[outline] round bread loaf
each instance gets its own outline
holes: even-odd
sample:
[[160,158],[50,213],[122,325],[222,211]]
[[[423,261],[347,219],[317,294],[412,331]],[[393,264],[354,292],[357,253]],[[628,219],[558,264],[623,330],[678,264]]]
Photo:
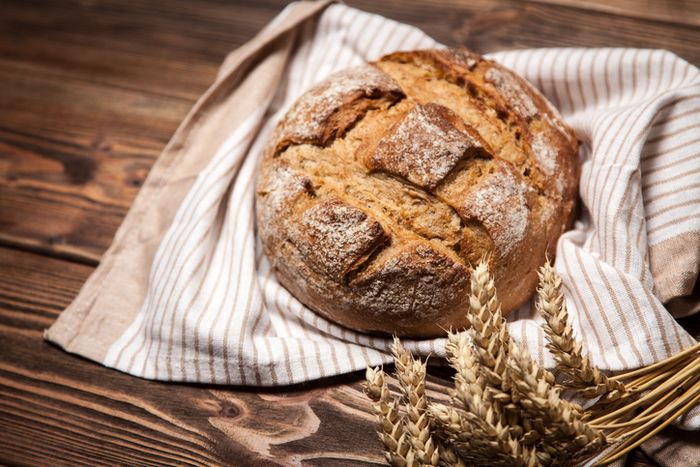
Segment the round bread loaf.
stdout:
[[577,138],[548,101],[524,80],[499,64],[461,48],[393,53],[369,64],[336,73],[301,97],[281,120],[264,154],[256,195],[257,226],[264,250],[281,284],[303,303],[321,315],[354,330],[418,337],[443,336],[445,328],[467,326],[470,266],[488,257],[504,314],[516,309],[532,295],[537,282],[537,269],[554,250],[556,241],[572,219],[578,180]]

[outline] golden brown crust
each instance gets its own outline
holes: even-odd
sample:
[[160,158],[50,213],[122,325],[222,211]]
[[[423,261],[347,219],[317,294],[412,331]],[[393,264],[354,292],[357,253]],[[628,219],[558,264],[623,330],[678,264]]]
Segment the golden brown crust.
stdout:
[[547,253],[553,257],[556,241],[572,219],[578,176],[577,142],[573,131],[565,125],[556,111],[528,82],[494,62],[461,48],[394,53],[372,64],[338,73],[300,98],[280,124],[265,153],[256,198],[258,228],[264,248],[279,279],[298,299],[325,317],[358,331],[395,333],[407,336],[437,336],[446,328],[466,326],[469,267],[485,255],[489,257],[505,314],[517,308],[532,294],[537,280],[536,271]]

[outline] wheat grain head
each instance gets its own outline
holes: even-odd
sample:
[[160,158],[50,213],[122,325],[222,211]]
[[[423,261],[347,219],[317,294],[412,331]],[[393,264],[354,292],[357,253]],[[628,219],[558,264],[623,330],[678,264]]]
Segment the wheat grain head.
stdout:
[[626,386],[621,382],[610,379],[593,364],[588,357],[583,355],[581,343],[574,338],[569,316],[564,296],[562,292],[562,280],[548,260],[539,270],[539,286],[537,290],[539,297],[536,307],[545,320],[544,328],[548,342],[547,347],[555,358],[557,366],[569,379],[563,383],[569,388],[574,389],[584,397],[591,398],[604,395],[606,400],[613,401],[617,399],[626,392]]
[[385,380],[385,373],[379,368],[371,368],[367,367],[366,374],[365,393],[374,401],[373,408],[379,427],[378,434],[385,448],[385,456],[390,465],[398,467],[418,467],[420,464],[416,458],[416,454],[407,438],[405,431],[404,422],[400,414],[400,403],[398,399],[392,398]]
[[406,430],[408,438],[416,453],[416,458],[421,465],[432,466],[437,466],[440,458],[438,443],[433,439],[428,409],[428,404],[425,392],[426,363],[413,358],[412,354],[403,346],[398,338],[394,337],[392,348],[396,369],[396,373],[403,393],[407,415]]
[[572,463],[602,449],[607,442],[603,433],[590,427],[581,417],[581,408],[577,405],[561,398],[558,390],[542,375],[546,370],[541,369],[531,358],[527,350],[516,345],[511,345],[509,364],[512,376],[514,399],[522,408],[535,427],[541,427],[542,437],[539,444],[554,464],[565,464]]

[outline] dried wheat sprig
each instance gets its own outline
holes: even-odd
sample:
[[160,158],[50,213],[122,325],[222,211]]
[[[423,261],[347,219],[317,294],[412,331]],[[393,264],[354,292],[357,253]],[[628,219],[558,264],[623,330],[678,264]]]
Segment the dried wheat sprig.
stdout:
[[388,460],[394,465],[422,465],[463,466],[458,454],[462,452],[466,460],[476,465],[568,465],[583,461],[598,453],[609,443],[616,443],[600,462],[607,464],[634,448],[691,408],[700,400],[700,344],[647,368],[607,377],[593,366],[589,359],[583,356],[582,347],[573,337],[559,279],[550,264],[540,270],[540,310],[547,321],[548,347],[554,354],[558,364],[571,380],[569,384],[588,397],[603,395],[590,411],[583,413],[580,406],[562,399],[552,374],[534,363],[526,350],[519,347],[509,338],[497,301],[495,287],[483,261],[473,275],[470,302],[472,328],[466,333],[448,333],[447,355],[450,363],[455,369],[455,388],[450,392],[454,406],[430,403],[425,394],[425,364],[415,360],[396,339],[394,346],[397,371],[408,412],[405,422],[399,413],[399,400],[391,398],[380,369],[368,369],[367,393],[373,399]]
[[[614,430],[611,436],[622,437],[628,437],[645,430],[654,425],[682,405],[686,400],[695,396],[695,392],[700,390],[700,359],[693,364],[680,371],[682,375],[673,388],[661,387],[652,390],[642,398],[642,402],[647,403],[656,400],[639,413],[635,413],[633,417],[625,421],[619,422],[614,421],[600,424],[599,420],[594,420],[594,428],[609,430]],[[615,416],[616,420],[628,418],[628,414]]]
[[523,447],[515,438],[511,437],[506,427],[492,421],[492,416],[474,413],[458,408],[437,404],[430,404],[430,411],[438,429],[442,432],[448,442],[464,448],[465,459],[471,463],[477,465],[510,466],[529,466],[538,464],[536,453],[532,448]]
[[510,395],[497,388],[493,388],[487,384],[480,370],[480,365],[476,360],[469,337],[465,331],[456,333],[449,331],[448,336],[446,350],[448,361],[452,367],[456,370],[454,378],[455,387],[450,391],[453,401],[468,411],[475,413],[486,413],[493,414],[494,420],[504,426],[508,427],[511,436],[518,438],[523,434],[523,428],[518,422],[517,417],[509,416],[512,412],[516,414],[520,411],[511,401]]
[[502,316],[493,278],[490,274],[486,260],[482,260],[472,272],[470,277],[471,289],[469,300],[470,307],[468,318],[471,326],[469,333],[474,345],[477,360],[482,367],[482,371],[488,384],[496,388],[500,388],[504,391],[508,391],[507,364],[507,354],[510,337]]
[[[466,416],[484,440],[483,449],[498,447],[501,451],[507,454],[503,461],[507,464],[528,465],[536,460],[533,450],[522,445],[518,438],[524,433],[519,418],[519,408],[511,402],[507,362],[508,356],[507,352],[511,342],[500,308],[493,279],[489,272],[486,260],[482,260],[472,272],[471,276],[470,311],[468,315],[471,326],[468,337],[465,333],[449,333],[447,349],[451,364],[456,370],[454,394],[465,409]],[[471,336],[473,347],[469,341]]]
[[[672,413],[685,404],[687,400],[692,399],[700,393],[700,384],[697,377],[685,381],[681,386],[671,393],[674,397],[665,399],[664,403],[654,405],[641,413],[630,420],[631,424],[627,426],[621,427],[614,431],[613,435],[626,439],[639,434],[643,434],[651,427],[664,420]],[[680,396],[677,392],[681,392]]]
[[404,428],[404,423],[399,411],[399,399],[392,399],[387,385],[385,381],[385,373],[379,368],[368,368],[366,374],[365,392],[375,403],[373,407],[380,429],[378,434],[385,447],[385,456],[390,465],[398,467],[415,467],[419,466],[415,453],[408,440]]
[[[464,415],[464,411],[458,408],[438,403],[430,403],[429,410],[436,435],[443,441],[443,446],[451,446],[460,447],[470,454],[469,460],[473,463],[480,464],[488,463],[489,459],[493,458],[492,452],[486,452],[478,446],[483,443],[478,439],[483,437],[483,433],[471,424]],[[442,459],[449,465],[464,465],[463,461],[459,458],[454,450],[446,451],[441,449],[440,454]],[[455,456],[460,461],[456,461]]]
[[657,415],[654,420],[646,424],[642,428],[637,430],[620,444],[614,447],[597,465],[606,465],[616,460],[644,442],[657,433],[680,416],[686,413],[694,407],[700,400],[700,382],[696,381],[694,385],[666,409]]
[[[455,380],[455,388],[452,392],[453,398],[465,411],[452,413],[460,415],[462,423],[467,422],[472,426],[471,448],[470,452],[479,452],[489,459],[497,455],[491,450],[498,449],[500,454],[504,454],[504,445],[507,456],[502,459],[505,464],[513,464],[528,465],[535,461],[531,449],[523,448],[518,438],[524,432],[519,425],[511,426],[499,405],[498,401],[493,398],[495,391],[490,390],[481,373],[468,337],[465,332],[457,333],[449,332],[446,348],[449,362],[456,369]],[[457,427],[453,424],[453,429]]]
[[465,417],[460,416],[461,409],[439,403],[431,403],[429,406],[429,411],[431,415],[431,419],[435,427],[437,432],[441,434],[443,439],[450,443],[456,443],[467,447],[471,447],[471,442],[474,438],[473,429],[468,423]]
[[439,456],[440,454],[439,463],[440,467],[467,467],[465,463],[454,450],[450,447],[439,442]]
[[426,364],[413,358],[412,354],[403,346],[398,338],[394,337],[392,349],[396,367],[396,372],[404,397],[407,415],[406,431],[410,442],[416,453],[416,457],[420,465],[437,466],[440,458],[439,450],[436,442],[432,436],[427,401],[425,393],[425,384]]
[[639,408],[649,404],[653,405],[655,402],[666,398],[669,392],[677,391],[678,389],[692,384],[700,378],[700,358],[698,358],[678,371],[671,376],[663,380],[663,382],[635,400],[617,409],[600,414],[594,419],[589,422],[593,425],[606,427],[606,424],[624,421]]
[[[453,449],[455,442],[446,431],[441,431],[442,422],[436,419],[436,413],[440,413],[440,408],[435,414],[433,411],[433,404],[429,404],[429,410],[431,421],[431,425],[434,431],[434,439],[438,448],[439,456],[439,466],[444,467],[466,467],[466,465],[455,449]],[[456,430],[460,437],[466,437],[463,430]],[[442,404],[436,404],[444,407]]]
[[475,366],[478,370],[478,376],[483,378],[483,393],[475,399],[499,417],[500,423],[508,428],[517,439],[528,427],[524,427],[519,417],[520,411],[511,401],[507,363],[509,347],[511,340],[501,312],[494,281],[489,271],[486,257],[476,267],[472,272],[470,279],[471,290],[469,300],[470,307],[468,317],[471,326],[468,332],[472,345],[463,347],[462,351],[471,351],[474,356]]
[[558,390],[541,374],[547,371],[540,369],[525,349],[515,345],[511,345],[509,364],[512,375],[513,396],[536,426],[546,427],[541,444],[542,448],[556,464],[573,463],[601,450],[607,441],[603,433],[591,427],[581,418],[580,407],[561,398]]
[[655,374],[662,369],[677,366],[681,366],[682,362],[687,362],[695,358],[696,354],[700,353],[700,342],[697,343],[666,359],[653,364],[638,369],[620,373],[611,377],[610,379],[619,380],[627,380],[631,378],[639,378],[651,374]]
[[445,348],[448,361],[455,370],[454,383],[455,381],[455,387],[451,392],[452,399],[460,404],[465,408],[469,406],[469,400],[473,394],[483,394],[485,387],[485,383],[479,374],[479,368],[474,356],[468,336],[466,332],[456,332],[449,331]]
[[618,399],[628,390],[622,382],[610,379],[598,369],[582,351],[582,344],[574,338],[565,299],[562,290],[562,281],[548,260],[538,271],[539,279],[539,286],[537,290],[539,297],[536,307],[545,320],[544,328],[548,342],[547,347],[554,357],[558,368],[570,378],[564,383],[568,388],[575,389],[584,397],[591,398],[603,395],[608,402]]

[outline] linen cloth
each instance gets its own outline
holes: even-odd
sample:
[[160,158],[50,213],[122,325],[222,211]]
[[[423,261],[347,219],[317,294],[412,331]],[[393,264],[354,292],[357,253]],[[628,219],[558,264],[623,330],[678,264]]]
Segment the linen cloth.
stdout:
[[[253,40],[227,57],[216,81],[194,107],[156,163],[104,258],[74,301],[45,335],[64,349],[133,375],[150,379],[262,386],[276,386],[312,380],[390,362],[390,339],[373,337],[340,327],[309,310],[278,284],[256,236],[254,216],[255,175],[262,151],[277,122],[298,96],[333,72],[397,50],[443,47],[418,29],[342,5],[323,3],[292,3]],[[673,318],[698,311],[692,293],[697,281],[700,256],[700,71],[680,58],[664,50],[566,48],[524,50],[496,53],[489,56],[525,77],[557,107],[582,141],[581,212],[574,228],[558,241],[555,267],[562,276],[573,325],[595,364],[608,371],[634,368],[661,360],[696,342]],[[509,332],[544,365],[552,367],[539,318],[530,303],[508,317]],[[406,346],[419,355],[444,356],[444,339],[406,340]],[[685,420],[687,428],[700,426],[699,410]]]

